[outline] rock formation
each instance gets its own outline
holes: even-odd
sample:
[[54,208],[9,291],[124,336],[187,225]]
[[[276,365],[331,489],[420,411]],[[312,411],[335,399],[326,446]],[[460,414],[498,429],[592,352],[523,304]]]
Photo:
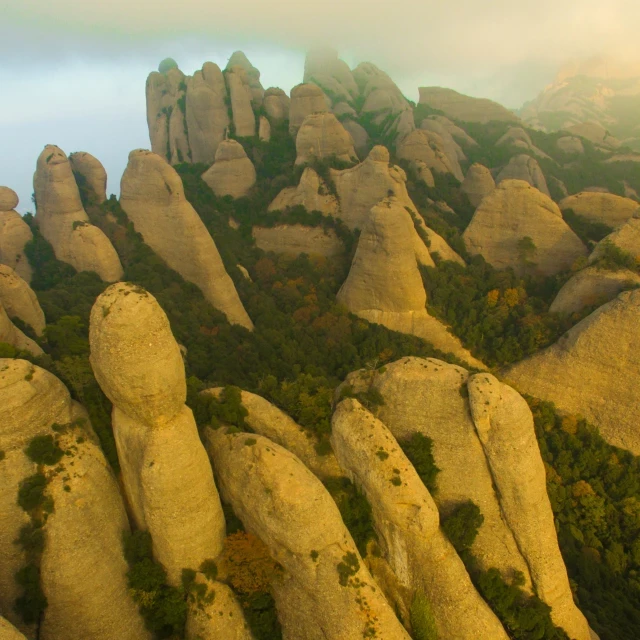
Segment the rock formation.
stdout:
[[120,204],[137,229],[143,236],[145,241],[168,265],[188,281],[197,285],[212,305],[224,313],[231,322],[252,329],[252,324],[225,269],[215,244],[197,213],[186,199],[181,179],[172,167],[158,155],[143,149],[130,152],[128,165],[122,178]]
[[0,264],[0,302],[4,307],[7,314],[10,318],[16,317],[32,327],[37,335],[42,335],[45,325],[45,318],[35,293],[25,281],[10,267]]
[[[532,270],[545,275],[550,275],[569,268],[577,259],[586,255],[586,248],[564,221],[558,207],[552,200],[524,181],[516,180],[505,180],[491,193],[482,200],[463,236],[468,251],[473,255],[480,254],[493,266],[500,269],[510,267],[519,273]],[[528,237],[532,243],[523,244]]]
[[90,327],[91,362],[97,381],[113,404],[113,429],[121,467],[124,487],[136,527],[150,531],[155,558],[166,568],[170,584],[180,584],[182,568],[197,569],[204,560],[216,558],[221,551],[225,534],[225,522],[207,455],[200,441],[192,412],[185,404],[186,386],[183,360],[179,347],[172,335],[167,317],[151,295],[134,285],[115,284],[99,296],[92,309]]
[[[223,74],[218,65],[207,61],[187,82],[186,103],[186,111],[185,116],[192,162],[197,163],[204,163],[209,165],[213,163],[218,146],[224,139],[230,123],[228,108],[226,102],[228,96]],[[155,153],[159,152],[154,148]]]
[[26,640],[26,637],[21,633],[12,625],[8,621],[1,617],[0,618],[0,637],[3,640]]
[[214,164],[203,174],[202,178],[212,189],[216,195],[221,196],[229,195],[236,199],[247,195],[256,182],[256,173],[254,165],[248,157],[242,145],[234,140],[224,140],[219,145],[216,152]]
[[348,65],[338,58],[338,54],[334,49],[320,48],[308,52],[305,61],[304,82],[318,85],[335,105],[342,101],[350,104],[359,94],[358,86]]
[[572,134],[586,139],[598,147],[609,150],[618,148],[622,143],[613,136],[603,127],[597,123],[593,122],[583,122],[566,128],[566,131]]
[[556,145],[558,149],[564,153],[573,155],[577,155],[584,154],[584,146],[581,139],[579,137],[571,136],[563,136],[557,140]]
[[451,89],[436,87],[419,87],[419,104],[424,104],[443,112],[448,118],[470,122],[477,122],[485,124],[491,121],[520,122],[516,115],[504,107],[490,100],[471,97],[459,93]]
[[69,161],[74,175],[80,189],[84,189],[92,202],[99,205],[107,199],[106,189],[107,185],[107,174],[101,162],[96,158],[90,154],[85,152],[74,152],[69,155]]
[[432,119],[426,119],[421,122],[420,128],[434,133],[440,137],[442,141],[444,151],[449,161],[454,176],[461,182],[464,180],[464,175],[460,166],[459,162],[467,159],[462,149],[454,139],[452,135],[442,123]]
[[[363,490],[373,510],[373,518],[384,552],[398,579],[409,595],[409,608],[417,590],[423,592],[431,606],[439,638],[479,639],[506,639],[507,635],[497,618],[476,591],[461,560],[439,527],[438,510],[429,492],[387,428],[360,405],[357,400],[345,399],[338,407],[332,419],[332,444],[341,465]],[[397,486],[391,483],[396,471],[400,482]]]
[[267,211],[283,211],[296,206],[303,206],[308,211],[320,211],[323,215],[338,216],[339,203],[336,197],[330,193],[327,186],[314,169],[310,167],[306,167],[303,172],[298,187],[288,187],[282,190],[269,206]]
[[296,85],[291,91],[291,96],[289,112],[289,132],[294,136],[297,134],[305,119],[310,115],[320,113],[325,113],[329,111],[328,99],[318,86],[310,83]]
[[344,120],[340,120],[346,131],[350,134],[353,140],[355,150],[359,158],[364,158],[369,152],[371,148],[369,135],[364,127],[357,122],[351,119]]
[[499,184],[505,180],[521,180],[526,182],[540,191],[550,198],[550,194],[545,177],[537,161],[529,155],[521,154],[511,158],[508,164],[501,170],[496,179],[496,183]]
[[561,210],[571,209],[576,214],[585,218],[589,221],[604,224],[612,228],[616,229],[622,226],[640,210],[640,205],[634,200],[608,193],[582,191],[583,192],[567,197],[560,202]]
[[593,262],[600,258],[608,244],[612,244],[627,253],[635,257],[637,262],[640,258],[640,214],[636,214],[636,216],[630,219],[624,224],[603,239],[594,249],[592,253],[589,257],[589,261]]
[[353,144],[353,140],[350,135],[332,113],[314,113],[307,116],[301,124],[296,137],[297,165],[332,157],[344,162],[357,162],[358,160]]
[[361,112],[365,114],[370,113],[375,116],[374,120],[378,125],[390,115],[397,116],[406,112],[412,112],[411,107],[398,87],[388,75],[373,64],[366,62],[358,65],[353,72],[353,76],[357,84],[361,89],[361,94],[365,99]]
[[282,224],[274,227],[253,227],[252,234],[258,248],[264,251],[297,256],[303,253],[310,255],[333,257],[343,254],[345,250],[344,245],[332,229],[294,224],[295,225]]
[[541,158],[550,159],[550,157],[540,149],[534,145],[528,133],[522,127],[509,127],[503,136],[496,141],[496,146],[516,147],[537,156]]
[[439,321],[429,315],[426,310],[426,294],[418,266],[419,261],[424,264],[425,260],[421,253],[429,253],[416,231],[411,216],[397,199],[392,197],[384,199],[372,209],[362,231],[348,277],[337,295],[337,300],[357,315],[371,322],[384,325],[391,329],[423,338],[445,353],[450,352],[477,367],[483,367]]
[[359,640],[368,635],[393,640],[409,640],[409,636],[397,619],[366,568],[332,498],[320,482],[297,457],[263,436],[243,433],[228,435],[221,429],[214,431],[210,429],[206,432],[207,446],[224,500],[230,503],[248,531],[259,537],[269,550],[270,556],[283,567],[283,575],[272,586],[282,628],[285,640]]
[[[14,581],[15,572],[26,564],[25,552],[15,542],[21,528],[30,522],[28,514],[16,503],[19,482],[37,472],[38,466],[23,451],[35,436],[56,436],[58,446],[68,453],[47,475],[46,495],[53,500],[54,509],[44,521],[44,546],[41,562],[41,587],[48,601],[37,636],[45,640],[72,640],[80,637],[95,640],[109,640],[115,637],[136,640],[150,638],[130,597],[126,580],[127,567],[122,550],[122,535],[129,527],[116,480],[103,455],[83,410],[72,401],[65,386],[50,373],[23,360],[0,360],[0,389],[3,399],[0,412],[0,448],[6,453],[0,471],[0,606],[14,623],[26,632],[14,611],[12,604],[21,591]],[[51,431],[54,423],[66,426],[63,433]]]
[[271,126],[266,116],[260,116],[259,119],[258,131],[258,135],[259,139],[263,142],[269,142],[271,138]]
[[472,206],[477,207],[485,196],[493,192],[495,188],[495,182],[489,169],[478,163],[474,163],[469,169],[461,186],[461,190],[466,194]]
[[38,356],[44,353],[37,343],[28,337],[19,329],[14,325],[4,307],[2,299],[0,297],[0,343],[5,343],[10,345],[19,350],[25,350],[30,352],[34,355]]
[[254,67],[242,51],[235,51],[229,59],[226,69],[227,72],[234,67],[241,67],[246,74],[248,83],[251,90],[251,97],[253,106],[259,109],[262,105],[265,91],[260,81],[260,73],[258,69]]
[[637,329],[640,318],[640,290],[622,292],[616,299],[600,307],[574,327],[552,346],[506,370],[505,377],[521,390],[537,397],[554,402],[561,411],[581,415],[597,427],[604,438],[613,445],[627,449],[636,455],[640,454],[640,432],[637,427],[637,416],[640,409],[640,398],[636,392],[637,378],[640,372],[640,355],[638,351]]
[[239,137],[251,137],[256,135],[256,119],[253,108],[253,94],[248,73],[242,66],[232,66],[225,69],[225,78],[229,93],[233,118],[233,123],[235,131],[235,135]]
[[430,169],[438,173],[450,173],[462,180],[462,172],[456,159],[455,165],[447,155],[443,139],[435,132],[419,129],[412,132],[399,143],[396,150],[398,157],[413,163],[422,162]]
[[18,206],[19,200],[17,194],[7,187],[0,187],[0,264],[4,264],[14,269],[26,282],[31,283],[32,268],[24,252],[24,245],[33,238],[31,230],[18,213],[14,209]]
[[640,275],[626,269],[619,271],[609,271],[591,266],[578,272],[561,288],[548,310],[552,313],[570,314],[581,311],[585,307],[603,304],[613,299],[623,290],[640,286]]
[[89,223],[89,219],[82,205],[79,192],[70,163],[63,151],[56,146],[47,145],[39,157],[34,178],[34,187],[36,202],[36,222],[45,239],[51,243],[57,259],[70,264],[78,271],[94,271],[106,282],[118,281],[122,276],[123,272],[117,253],[109,240],[101,230]]
[[440,115],[432,115],[427,118],[435,121],[440,124],[449,132],[459,145],[466,147],[477,147],[478,144],[465,130],[458,126],[447,117]]
[[282,89],[273,87],[266,90],[263,103],[264,108],[267,115],[272,122],[279,123],[289,119],[290,99]]

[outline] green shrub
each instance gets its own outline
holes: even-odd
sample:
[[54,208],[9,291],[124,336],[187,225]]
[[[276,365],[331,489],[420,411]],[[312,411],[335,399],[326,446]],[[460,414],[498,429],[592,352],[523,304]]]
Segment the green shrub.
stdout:
[[403,451],[417,472],[426,488],[433,494],[437,491],[436,477],[440,470],[435,463],[432,451],[433,447],[433,440],[421,433],[415,432],[409,439],[401,441],[399,443]]
[[37,464],[42,464],[52,466],[58,463],[65,454],[51,435],[35,436],[26,448],[25,452],[30,459]]
[[31,625],[39,622],[42,614],[48,605],[47,599],[42,590],[40,584],[40,572],[38,566],[34,564],[28,564],[17,572],[15,576],[15,581],[23,588],[23,594],[16,599],[15,604],[15,610],[21,617],[25,624]]
[[412,602],[410,610],[410,619],[414,640],[437,640],[438,637],[433,612],[430,604],[426,597],[422,591],[417,591]]
[[609,241],[605,240],[599,246],[599,256],[594,264],[597,268],[615,271],[626,269],[640,272],[640,264],[632,254],[625,251]]
[[158,68],[158,72],[165,74],[171,69],[178,68],[178,64],[174,59],[170,58],[166,58],[160,62]]
[[576,213],[571,209],[564,209],[562,213],[563,218],[579,238],[588,246],[593,243],[599,242],[612,232],[613,228],[605,224],[591,221]]
[[48,502],[45,493],[47,482],[46,477],[40,472],[26,478],[20,483],[18,493],[18,504],[26,511],[30,511],[40,507],[46,508]]
[[23,525],[20,530],[18,537],[15,542],[22,547],[28,556],[32,557],[36,556],[42,552],[44,548],[45,538],[45,534],[42,523],[38,521],[33,521],[28,524]]
[[457,506],[447,517],[442,520],[441,527],[457,551],[461,553],[469,549],[473,544],[478,533],[479,528],[484,523],[484,518],[480,511],[479,507],[471,501],[467,501]]

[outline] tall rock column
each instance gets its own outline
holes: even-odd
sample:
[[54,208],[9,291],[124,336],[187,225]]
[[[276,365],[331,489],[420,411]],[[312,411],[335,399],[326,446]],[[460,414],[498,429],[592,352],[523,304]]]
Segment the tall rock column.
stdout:
[[235,132],[236,137],[251,137],[256,135],[256,119],[253,109],[252,100],[253,96],[247,73],[243,67],[236,66],[226,69],[225,76],[230,98]]
[[185,404],[186,384],[181,351],[171,332],[167,317],[153,297],[138,286],[120,283],[108,288],[97,300],[91,312],[90,329],[91,362],[97,381],[113,404],[113,428],[127,496],[137,528],[148,530],[152,536],[155,557],[166,569],[170,583],[180,584],[182,568],[197,569],[204,560],[216,558],[221,552],[225,535],[225,522],[207,455],[200,441],[192,412]]
[[15,210],[19,202],[17,194],[10,188],[0,186],[0,262],[14,269],[26,282],[31,283],[32,268],[24,252],[25,244],[34,238],[29,227]]

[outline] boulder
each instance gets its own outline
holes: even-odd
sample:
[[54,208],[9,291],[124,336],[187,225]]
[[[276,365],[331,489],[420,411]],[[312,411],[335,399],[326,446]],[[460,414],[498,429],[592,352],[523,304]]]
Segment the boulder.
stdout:
[[459,93],[451,89],[439,87],[419,87],[419,104],[424,104],[443,112],[445,116],[454,120],[459,120],[469,122],[477,122],[485,124],[491,121],[519,122],[518,117],[506,108],[490,100],[471,97]]
[[46,240],[52,245],[56,258],[71,265],[78,271],[94,271],[106,282],[118,281],[124,273],[116,252],[110,241],[102,231],[89,223],[89,219],[83,207],[78,189],[69,160],[61,149],[52,145],[47,145],[39,156],[34,177],[34,188],[36,203],[36,222]]
[[270,120],[275,123],[279,123],[289,119],[290,99],[282,89],[273,87],[266,90],[263,104],[265,111]]
[[640,454],[640,434],[637,423],[637,416],[640,409],[640,398],[637,393],[637,380],[640,373],[640,358],[637,328],[640,321],[640,290],[622,292],[616,299],[602,306],[576,325],[553,345],[539,353],[507,369],[504,373],[505,378],[524,392],[555,403],[560,411],[581,415],[598,428],[602,436],[613,445],[629,450],[636,455]]
[[85,191],[90,201],[96,204],[102,204],[107,198],[106,190],[107,184],[107,174],[101,162],[96,158],[90,154],[85,152],[74,152],[69,155],[69,162],[79,188]]
[[321,113],[325,113],[329,111],[328,99],[322,91],[316,84],[306,83],[295,86],[291,91],[291,96],[289,114],[289,131],[291,135],[295,136],[305,120],[309,115]]
[[283,211],[296,206],[303,206],[308,211],[320,211],[324,215],[337,216],[339,205],[337,198],[329,192],[327,186],[314,169],[310,167],[306,167],[303,172],[298,186],[284,188],[269,206],[267,211]]
[[113,405],[112,421],[124,487],[136,527],[149,531],[152,537],[154,556],[166,568],[170,584],[179,585],[183,568],[198,569],[204,560],[216,558],[221,552],[225,535],[225,522],[213,475],[191,411],[185,404],[186,390],[184,367],[179,346],[171,334],[168,319],[154,298],[140,287],[128,284],[115,284],[99,296],[91,311],[90,330],[91,363],[96,379]]
[[502,146],[509,147],[513,147],[527,151],[540,158],[551,159],[548,155],[534,145],[528,133],[522,127],[509,127],[503,136],[499,138],[495,145],[498,147]]
[[254,165],[248,157],[242,145],[235,140],[228,139],[221,142],[217,149],[214,163],[202,176],[203,180],[210,186],[216,195],[220,196],[231,195],[234,199],[246,196],[256,182],[256,173]]
[[640,206],[637,201],[608,193],[584,191],[563,199],[560,203],[561,210],[571,209],[576,214],[581,216],[591,222],[600,223],[616,229],[622,226],[640,210]]
[[430,131],[440,136],[442,140],[445,153],[449,160],[454,176],[462,183],[464,175],[460,166],[459,162],[468,160],[462,149],[454,139],[450,132],[440,123],[431,119],[424,119],[420,126],[422,130]]
[[537,160],[526,154],[522,154],[512,157],[507,165],[501,170],[496,179],[496,183],[499,184],[505,180],[523,180],[550,198],[550,193],[543,173]]
[[[15,210],[4,210],[0,206],[0,264],[4,264],[14,269],[26,282],[30,283],[32,276],[32,268],[24,252],[25,244],[34,239],[30,228]],[[13,202],[17,203],[17,196],[13,197],[5,195],[3,206],[7,206]],[[3,186],[6,191],[14,192]]]
[[576,155],[585,154],[584,146],[580,137],[572,136],[563,136],[557,140],[556,145],[560,151],[567,154]]
[[252,103],[255,108],[259,108],[263,105],[264,89],[260,81],[260,73],[258,69],[252,65],[245,54],[241,51],[235,51],[229,59],[226,69],[227,72],[234,67],[241,67],[246,74],[248,83],[251,90]]
[[[552,200],[524,181],[516,180],[505,180],[491,193],[482,200],[463,236],[467,250],[474,255],[481,254],[490,264],[499,269],[511,267],[519,274],[530,270],[546,275],[551,275],[569,268],[579,257],[585,257],[587,252],[585,246],[564,221],[558,207]],[[534,245],[523,245],[524,238],[529,238]]]
[[608,244],[612,244],[621,250],[635,257],[637,262],[640,261],[640,215],[636,213],[636,217],[631,218],[624,224],[607,236],[599,243],[598,243],[589,257],[589,262],[595,262],[601,257]]
[[[373,511],[372,515],[384,554],[408,596],[405,606],[410,608],[416,592],[421,591],[426,597],[432,610],[438,637],[474,640],[480,638],[505,640],[508,636],[498,619],[476,591],[464,566],[451,544],[440,529],[438,508],[413,467],[386,426],[363,408],[357,400],[347,399],[339,404],[332,418],[332,443],[339,462],[347,473],[364,492]],[[395,478],[399,480],[398,484],[390,482]]]
[[358,159],[354,149],[353,140],[350,135],[332,113],[315,113],[307,116],[302,123],[296,137],[296,165],[334,157],[338,160],[345,162],[357,162]]
[[37,335],[42,335],[46,323],[43,311],[40,306],[36,295],[28,284],[10,267],[0,264],[0,301],[4,307],[7,314],[10,318],[16,317],[32,327]]
[[603,304],[613,299],[623,290],[640,286],[640,275],[626,269],[619,271],[609,271],[591,266],[578,272],[562,287],[553,301],[549,309],[551,313],[573,314],[579,312],[586,307]]
[[423,161],[419,160],[413,163],[413,167],[419,180],[420,180],[429,188],[435,188],[435,179],[431,170]]
[[225,71],[225,78],[230,98],[234,129],[236,137],[251,137],[256,135],[256,119],[252,105],[253,94],[248,75],[245,69],[240,66],[227,67]]
[[24,350],[29,352],[36,356],[43,355],[43,351],[38,344],[28,337],[12,323],[0,297],[0,343],[5,343],[10,345],[19,350]]
[[121,181],[121,206],[149,246],[173,269],[188,281],[199,287],[208,301],[216,308],[223,312],[231,323],[239,324],[249,329],[253,326],[224,267],[216,246],[204,224],[185,196],[182,181],[174,169],[158,155],[143,149],[130,152],[128,164]]
[[309,51],[305,59],[304,82],[318,85],[331,100],[335,104],[343,100],[348,103],[354,100],[359,94],[359,88],[348,65],[338,57],[338,52],[330,48],[317,48]]
[[272,558],[282,566],[283,575],[272,586],[284,638],[292,640],[360,640],[366,635],[393,640],[409,640],[409,636],[397,619],[367,570],[333,500],[322,484],[297,457],[265,437],[255,434],[239,433],[228,435],[221,429],[214,431],[209,428],[206,432],[207,445],[223,497],[229,503],[248,531],[259,537],[267,547]]
[[186,105],[186,122],[192,162],[199,163],[212,164],[219,145],[224,140],[230,124],[229,111],[226,102],[228,96],[223,74],[218,65],[207,61],[187,82]]
[[320,227],[307,226],[299,224],[281,224],[274,227],[253,227],[252,234],[257,247],[264,251],[295,256],[302,254],[329,257],[335,257],[344,253],[345,249],[344,245],[332,229],[324,229]]
[[387,74],[371,63],[366,62],[358,65],[353,71],[353,76],[365,99],[361,112],[375,114],[375,121],[379,124],[390,114],[398,114],[412,109],[399,88]]
[[469,169],[461,186],[461,190],[466,194],[473,207],[478,207],[484,197],[494,191],[495,187],[495,182],[489,169],[478,163],[473,163]]
[[19,199],[16,193],[11,189],[7,187],[0,186],[0,211],[9,211],[13,210],[17,207],[19,203]]
[[419,161],[424,163],[428,168],[438,173],[450,173],[462,180],[462,172],[456,160],[454,165],[446,152],[445,144],[442,138],[435,132],[419,129],[414,131],[404,138],[397,146],[396,152],[399,158],[414,163]]

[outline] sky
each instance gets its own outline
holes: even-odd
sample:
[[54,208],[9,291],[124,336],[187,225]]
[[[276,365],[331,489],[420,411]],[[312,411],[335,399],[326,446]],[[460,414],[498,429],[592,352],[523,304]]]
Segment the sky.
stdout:
[[417,100],[419,86],[443,85],[471,95],[492,98],[513,109],[535,96],[566,62],[599,54],[640,61],[640,3],[636,0],[410,0],[381,3],[370,0],[225,0],[183,0],[176,2],[153,0],[0,0],[0,142],[0,184],[14,188],[21,198],[20,212],[31,210],[32,176],[38,154],[47,143],[57,144],[66,152],[89,151],[104,163],[109,176],[108,192],[117,193],[129,150],[149,147],[144,90],[146,77],[164,57],[173,57],[185,73],[192,73],[209,59],[223,67],[234,50],[242,49],[261,72],[263,85],[289,89],[302,81],[305,51],[311,46],[330,45],[352,66],[369,60],[391,75],[409,99]]

